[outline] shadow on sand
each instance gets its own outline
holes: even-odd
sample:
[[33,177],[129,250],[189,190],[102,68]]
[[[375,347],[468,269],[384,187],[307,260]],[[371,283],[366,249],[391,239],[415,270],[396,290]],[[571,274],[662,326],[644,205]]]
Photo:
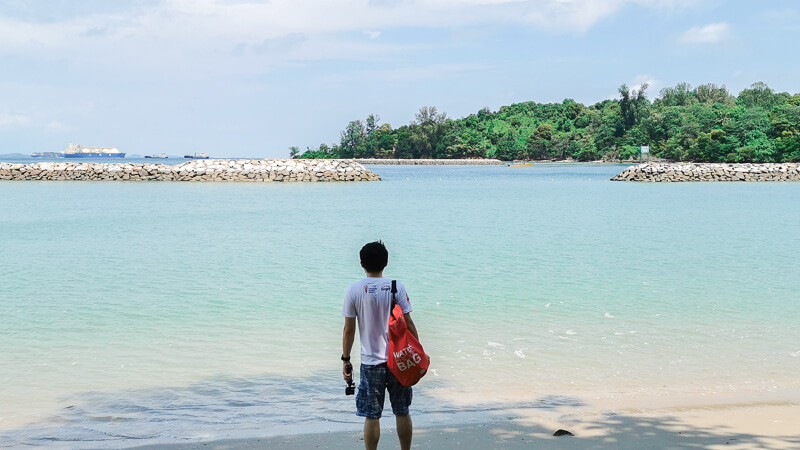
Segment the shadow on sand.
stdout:
[[[243,378],[220,378],[174,388],[163,387],[112,392],[87,392],[64,400],[64,409],[43,421],[0,431],[0,447],[42,446],[60,448],[194,448],[217,449],[260,448],[313,448],[346,449],[362,447],[361,434],[362,419],[354,415],[354,399],[343,395],[344,385],[339,374],[326,372],[290,379],[274,376]],[[454,405],[435,396],[437,390],[448,390],[447,384],[433,378],[416,388],[413,411],[416,428],[414,448],[502,449],[509,448],[704,448],[800,448],[800,436],[775,437],[737,432],[730,428],[690,426],[678,415],[583,414],[584,401],[575,398],[555,395],[543,396],[534,401],[511,404]],[[380,448],[395,448],[394,424],[387,409],[383,423],[383,437]],[[553,437],[553,433],[560,428],[572,431],[576,436]]]
[[[554,437],[552,427],[518,417],[458,426],[415,429],[413,448],[470,450],[475,449],[528,449],[535,448],[558,449],[787,449],[800,448],[800,437],[771,437],[730,431],[717,427],[702,427],[690,426],[678,418],[669,416],[657,417],[644,417],[620,415],[609,415],[579,424],[582,431],[575,436]],[[292,449],[351,449],[364,448],[360,431],[247,439],[214,441],[202,444],[202,448],[214,450],[230,450],[264,448],[277,450]],[[388,430],[384,427],[379,449],[398,448],[397,440],[393,429]],[[175,450],[198,448],[198,443],[172,445],[167,448]],[[163,448],[163,446],[136,447],[140,450]]]

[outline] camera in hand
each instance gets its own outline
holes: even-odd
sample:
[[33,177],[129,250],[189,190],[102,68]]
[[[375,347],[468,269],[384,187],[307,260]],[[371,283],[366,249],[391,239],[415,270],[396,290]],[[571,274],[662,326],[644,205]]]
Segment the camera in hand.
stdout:
[[[354,383],[351,379],[349,382],[348,380],[348,385],[345,390],[345,395],[354,395],[355,393],[355,387]],[[346,369],[346,373],[349,375],[353,374],[352,373],[352,366],[348,365]]]

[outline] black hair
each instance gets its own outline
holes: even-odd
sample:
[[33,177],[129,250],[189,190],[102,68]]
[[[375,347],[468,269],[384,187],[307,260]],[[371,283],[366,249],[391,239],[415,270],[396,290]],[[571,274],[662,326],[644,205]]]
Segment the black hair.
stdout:
[[363,246],[360,252],[360,256],[361,266],[368,272],[373,273],[382,272],[388,262],[388,251],[382,241],[375,241],[367,244]]

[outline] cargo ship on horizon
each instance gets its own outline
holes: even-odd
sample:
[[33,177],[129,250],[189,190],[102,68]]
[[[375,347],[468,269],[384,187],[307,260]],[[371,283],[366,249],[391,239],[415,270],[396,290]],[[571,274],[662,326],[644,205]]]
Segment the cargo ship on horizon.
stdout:
[[109,157],[116,158],[125,158],[125,153],[120,151],[114,147],[86,147],[70,143],[67,149],[63,153],[64,158],[105,158]]

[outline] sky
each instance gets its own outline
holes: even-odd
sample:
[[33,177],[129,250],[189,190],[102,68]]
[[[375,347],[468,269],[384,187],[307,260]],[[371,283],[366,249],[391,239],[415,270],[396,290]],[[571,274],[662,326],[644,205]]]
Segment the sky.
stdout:
[[648,99],[656,99],[661,89],[681,83],[725,85],[734,94],[761,80],[778,92],[800,93],[800,59],[796,50],[800,37],[800,3],[795,0],[742,1],[738,0],[110,0],[0,0],[0,154],[63,151],[71,141],[86,146],[113,146],[131,155],[205,153],[215,157],[284,158],[292,145],[304,148],[337,143],[347,123],[374,114],[395,128],[411,122],[421,106],[433,106],[453,119],[527,100],[546,104],[570,98],[587,105],[617,96],[618,86],[649,84]]

